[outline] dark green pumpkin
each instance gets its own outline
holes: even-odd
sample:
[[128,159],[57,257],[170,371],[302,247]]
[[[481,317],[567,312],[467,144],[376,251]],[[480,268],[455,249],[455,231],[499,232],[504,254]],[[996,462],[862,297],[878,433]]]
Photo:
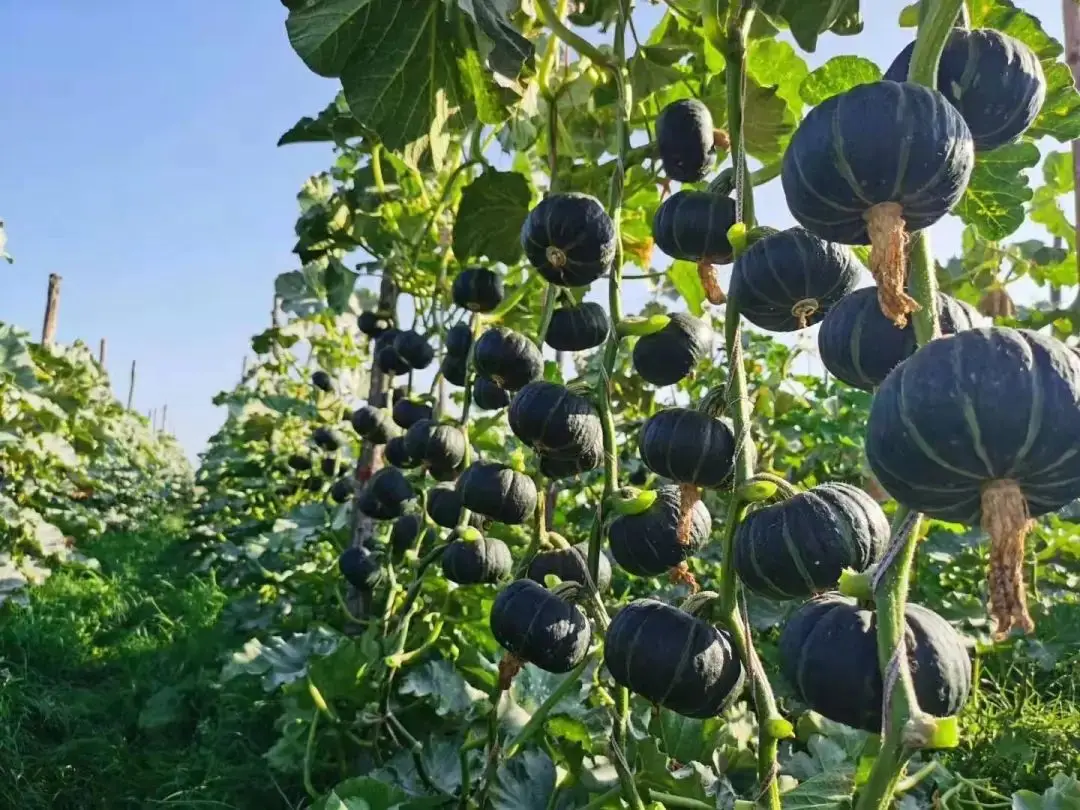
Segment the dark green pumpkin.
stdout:
[[[881,313],[875,286],[851,292],[830,309],[822,323],[818,335],[819,354],[826,369],[841,381],[860,389],[870,391],[879,385],[890,371],[917,350],[913,323],[909,323],[901,329]],[[942,333],[946,335],[980,326],[983,319],[974,308],[943,293],[937,293],[937,312]]]
[[375,362],[378,368],[385,374],[392,377],[408,373],[413,368],[410,364],[398,351],[395,344],[384,344],[378,348],[375,354]]
[[890,525],[878,503],[862,490],[844,483],[824,483],[780,502],[751,511],[739,525],[734,540],[734,567],[740,578],[751,590],[774,599],[801,598],[835,588],[845,567],[862,572],[878,560],[889,542]]
[[350,476],[338,479],[332,486],[329,494],[335,503],[342,504],[348,501],[355,493],[355,480]]
[[338,558],[339,571],[349,584],[358,589],[368,589],[379,579],[379,565],[373,556],[360,546],[352,546],[345,550]]
[[452,298],[455,305],[469,311],[486,313],[492,311],[502,302],[504,295],[504,285],[500,275],[489,269],[481,267],[470,267],[461,271],[454,280],[452,287]]
[[597,468],[603,463],[603,448],[602,443],[587,448],[581,455],[569,458],[555,458],[546,456],[542,454],[539,457],[539,470],[543,475],[552,480],[558,480],[578,476],[584,473]]
[[421,462],[412,458],[409,454],[406,445],[404,436],[396,436],[387,442],[384,449],[384,458],[387,463],[400,469],[411,469],[420,466]]
[[553,459],[566,460],[595,456],[603,443],[600,418],[595,408],[588,399],[572,392],[563,385],[543,380],[536,380],[523,387],[513,398],[508,413],[509,424],[514,435],[537,452]]
[[311,475],[304,483],[306,490],[313,492],[320,492],[325,485],[325,479],[319,475]]
[[638,437],[639,453],[644,464],[655,473],[681,484],[691,484],[701,487],[719,487],[729,481],[734,465],[735,439],[731,429],[726,423],[703,412],[687,408],[669,408],[654,414],[643,424]]
[[570,192],[549,194],[530,212],[522,227],[521,244],[530,262],[545,280],[553,284],[568,287],[587,286],[608,271],[615,256],[616,238],[614,225],[600,201],[587,194]]
[[[1025,132],[1038,116],[1046,96],[1046,79],[1038,57],[1026,44],[1004,33],[991,29],[955,30],[950,35],[942,52],[937,73],[937,88],[960,113],[970,129],[977,151],[989,151],[1013,141]],[[914,47],[913,41],[902,50],[883,77],[893,81],[906,81]]]
[[288,458],[287,463],[289,467],[293,470],[301,472],[310,471],[313,467],[313,461],[309,455],[293,454]]
[[335,431],[326,427],[318,427],[312,434],[312,442],[321,449],[330,452],[337,451],[341,446],[343,441],[342,437]]
[[417,497],[411,485],[397,467],[384,467],[374,473],[365,484],[358,500],[363,513],[375,519],[391,519],[402,515],[404,503]]
[[323,475],[329,477],[335,477],[342,473],[346,465],[334,456],[327,456],[320,460],[320,469]]
[[351,425],[360,437],[374,444],[384,444],[399,433],[391,418],[384,409],[374,407],[370,405],[363,405],[352,413],[350,420]]
[[665,485],[656,489],[657,497],[648,509],[637,515],[619,515],[609,524],[607,533],[610,550],[616,563],[630,573],[640,576],[655,576],[666,572],[688,559],[707,538],[711,528],[711,517],[704,503],[699,500],[694,503],[690,517],[689,531],[685,543],[680,543],[679,534],[681,495],[679,486]]
[[822,320],[831,307],[854,289],[859,279],[860,267],[850,250],[841,245],[824,241],[799,226],[772,234],[752,244],[736,261],[728,294],[743,316],[758,327],[775,332],[786,332],[805,328]]
[[[462,508],[461,496],[453,485],[440,485],[430,488],[427,492],[427,499],[426,510],[428,515],[435,524],[445,528],[453,529],[457,527],[460,521]],[[482,521],[477,515],[470,515],[469,525],[479,528]]]
[[651,598],[634,600],[614,615],[605,637],[604,662],[614,680],[631,691],[680,715],[696,718],[717,717],[741,695],[744,679],[744,671],[730,635],[725,631],[683,611]]
[[477,377],[473,382],[472,391],[473,401],[476,406],[483,410],[497,410],[506,407],[510,404],[510,397],[507,391],[491,380],[484,377]]
[[446,355],[443,359],[440,365],[440,372],[444,379],[451,384],[462,388],[466,382],[466,374],[468,369],[465,357],[458,357],[450,355]]
[[402,504],[382,501],[366,487],[359,492],[355,502],[360,513],[374,520],[392,520],[401,516],[404,512]]
[[413,399],[406,398],[396,401],[392,407],[392,419],[399,427],[407,429],[420,420],[432,418],[433,410],[429,404]]
[[600,346],[606,341],[610,331],[610,321],[603,306],[594,302],[584,302],[579,305],[560,307],[554,311],[545,339],[545,344],[558,351],[582,351]]
[[[576,582],[586,586],[588,582],[588,543],[582,543],[571,547],[542,551],[535,555],[531,561],[527,570],[527,575],[530,579],[543,584],[546,576],[551,575],[557,576],[562,582]],[[609,589],[612,575],[610,563],[606,555],[602,552],[599,559],[596,587],[598,592],[603,593]]]
[[358,317],[358,327],[361,332],[369,337],[376,338],[392,327],[392,320],[389,316],[381,315],[370,311],[361,313]]
[[698,99],[682,99],[666,105],[655,121],[657,150],[662,160],[664,172],[669,178],[681,182],[698,182],[704,178],[712,166],[715,158],[715,132],[711,111]]
[[506,327],[495,326],[486,330],[477,340],[473,349],[473,361],[477,374],[489,378],[505,389],[513,391],[520,389],[533,380],[541,378],[543,371],[543,357],[538,347],[527,337]]
[[437,423],[430,419],[421,419],[412,425],[405,435],[405,448],[410,457],[432,467],[444,470],[454,469],[460,466],[464,460],[466,445],[464,433],[456,426]]
[[[876,614],[837,594],[828,594],[809,601],[789,618],[782,631],[779,644],[783,675],[793,687],[798,698],[815,711],[833,721],[874,733],[882,731],[883,682],[880,674],[876,635]],[[940,717],[955,715],[963,708],[970,692],[972,675],[970,660],[963,639],[947,621],[919,604],[907,603],[905,610],[909,668],[919,708],[926,713]]]
[[464,506],[472,511],[496,521],[512,525],[524,523],[532,518],[535,511],[538,497],[535,485],[531,478],[501,463],[474,462],[459,477],[456,485]]
[[736,204],[731,198],[701,191],[681,190],[668,198],[657,208],[652,225],[653,238],[657,247],[672,258],[714,264],[727,264],[733,260],[733,250],[727,235],[728,231],[736,221]]
[[317,370],[312,375],[312,382],[313,386],[325,392],[331,392],[333,388],[333,382],[331,377],[325,370]]
[[[417,514],[409,514],[399,517],[393,524],[389,540],[392,556],[399,560],[407,551],[416,547],[422,549],[425,544],[434,538],[434,531],[426,530],[422,516]],[[419,538],[423,531],[425,537]]]
[[425,337],[413,330],[399,332],[394,341],[394,348],[398,354],[411,369],[420,370],[428,367],[434,359],[434,350]]
[[445,350],[447,355],[457,358],[466,358],[472,343],[472,334],[469,325],[464,323],[459,323],[450,328],[447,333],[445,343]]
[[671,385],[688,376],[698,362],[710,351],[712,331],[705,322],[686,313],[672,313],[669,323],[660,331],[639,338],[633,349],[632,359],[635,370],[645,381],[658,386]]
[[490,628],[496,641],[515,657],[533,664],[545,671],[553,673],[567,673],[579,664],[587,653],[592,637],[591,625],[582,610],[572,603],[565,601],[530,579],[518,579],[502,589],[496,598],[490,612]]
[[454,533],[441,561],[443,574],[451,581],[461,585],[493,584],[509,575],[513,566],[510,550],[505,543],[497,538],[482,536],[475,540],[462,540]]
[[908,233],[932,226],[958,202],[966,188],[974,163],[974,147],[968,127],[956,109],[938,91],[908,82],[881,81],[860,85],[824,101],[808,113],[794,134],[784,154],[781,177],[789,211],[802,226],[822,239],[843,244],[871,244],[866,216],[878,203],[899,203]]

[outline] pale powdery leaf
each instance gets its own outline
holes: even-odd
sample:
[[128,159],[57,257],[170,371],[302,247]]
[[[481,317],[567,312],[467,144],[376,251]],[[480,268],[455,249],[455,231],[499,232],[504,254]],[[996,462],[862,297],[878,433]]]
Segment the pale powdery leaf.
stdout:
[[308,660],[313,656],[325,656],[336,650],[343,637],[328,628],[319,627],[306,633],[294,634],[287,640],[279,636],[272,636],[265,643],[258,639],[250,639],[241,651],[234,653],[223,669],[221,679],[227,681],[240,675],[261,675],[264,689],[269,693],[281,686],[295,681],[307,674]]

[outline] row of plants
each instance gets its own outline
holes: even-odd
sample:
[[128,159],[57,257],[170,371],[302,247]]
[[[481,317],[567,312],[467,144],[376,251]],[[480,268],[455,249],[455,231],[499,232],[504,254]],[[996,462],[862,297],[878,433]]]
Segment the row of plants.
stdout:
[[[1044,160],[1045,185],[1032,195],[1022,171],[1040,160],[1035,138],[1075,136],[1078,99],[1056,44],[1033,17],[1004,2],[922,2],[916,43],[884,73],[868,60],[842,56],[811,72],[779,30],[808,51],[823,33],[858,33],[858,4],[708,3],[702,12],[673,5],[643,43],[626,3],[534,4],[535,17],[491,5],[346,5],[313,1],[289,3],[289,40],[312,70],[342,78],[343,95],[281,139],[335,141],[335,167],[303,188],[296,249],[304,269],[278,277],[275,290],[293,319],[254,339],[260,360],[239,388],[219,398],[231,413],[204,458],[199,552],[238,585],[237,620],[262,631],[225,667],[224,678],[257,674],[282,703],[281,738],[268,757],[298,774],[316,806],[600,807],[847,806],[1001,804],[1020,783],[1076,800],[1070,776],[964,773],[953,766],[980,761],[962,737],[979,719],[980,663],[1009,651],[1023,661],[1076,645],[1060,617],[1072,607],[1076,533],[1068,509],[1079,493],[1069,437],[1080,425],[1072,322],[1053,291],[1048,305],[1009,310],[1004,288],[1024,275],[1059,291],[1075,277],[1075,247],[1057,199],[1069,184],[1060,154]],[[820,322],[817,351],[830,377],[793,374],[796,351],[743,327],[742,319],[767,332],[797,332]],[[968,222],[963,259],[934,268],[925,229],[951,211]],[[753,189],[779,176],[798,227],[779,232],[757,222]],[[1002,243],[1028,214],[1069,247]],[[637,316],[621,310],[633,263],[657,297]],[[612,48],[597,48],[580,29],[615,29]],[[1037,641],[1010,638],[1037,619],[1053,634]],[[363,273],[379,276],[379,297],[354,292]],[[652,269],[653,245],[675,260],[665,272]],[[438,49],[395,47],[430,34]],[[985,580],[970,567],[990,546]],[[857,290],[863,260],[877,285]],[[496,140],[513,169],[492,166]],[[734,264],[726,293],[714,268]],[[666,312],[669,291],[687,311]],[[396,303],[411,298],[411,326]],[[1041,765],[1067,770],[1067,754]],[[414,78],[431,77],[418,102]],[[359,248],[371,261],[345,264]]]

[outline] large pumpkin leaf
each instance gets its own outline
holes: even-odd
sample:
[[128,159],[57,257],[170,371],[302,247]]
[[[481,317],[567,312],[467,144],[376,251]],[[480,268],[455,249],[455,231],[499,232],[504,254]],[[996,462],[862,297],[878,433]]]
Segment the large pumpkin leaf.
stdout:
[[808,105],[815,106],[827,99],[845,92],[858,85],[872,83],[880,80],[882,76],[880,68],[871,60],[857,56],[839,56],[831,59],[808,75],[799,88],[801,99]]
[[364,128],[351,113],[343,95],[340,91],[334,100],[315,117],[303,117],[279,138],[277,146],[300,143],[331,141],[340,144],[351,138],[361,137],[364,133]]
[[1071,152],[1052,152],[1046,156],[1043,165],[1044,184],[1035,190],[1030,211],[1031,220],[1042,225],[1053,235],[1061,238],[1074,249],[1076,237],[1075,229],[1060,206],[1059,197],[1074,190],[1073,162]]
[[521,228],[528,214],[531,192],[526,177],[516,172],[505,172],[489,169],[471,182],[463,191],[453,230],[453,252],[460,261],[485,256],[492,260],[512,264],[520,258],[522,251],[520,240]]
[[854,781],[853,774],[850,768],[840,768],[814,777],[803,782],[793,789],[783,794],[782,803],[785,810],[839,810],[850,807]]
[[815,51],[818,37],[827,30],[842,35],[853,35],[861,32],[863,27],[858,0],[764,0],[757,5],[761,11],[770,16],[774,21],[786,23],[799,46],[810,52]]
[[759,39],[751,42],[748,48],[747,59],[747,71],[759,85],[776,87],[776,94],[786,102],[796,116],[801,116],[803,104],[803,100],[800,94],[800,86],[809,73],[806,63],[787,42],[774,39]]
[[512,80],[518,76],[525,65],[534,59],[535,46],[508,23],[506,15],[517,6],[516,2],[508,3],[503,0],[460,0],[461,8],[472,16],[481,31],[492,41],[493,45],[489,58],[492,69]]
[[496,810],[546,810],[550,796],[555,791],[556,771],[554,764],[548,755],[540,751],[527,750],[512,759],[501,764],[497,772],[497,781],[493,791],[493,804]]
[[990,240],[1000,240],[1014,232],[1024,221],[1024,204],[1030,200],[1033,194],[1023,171],[1036,165],[1040,157],[1037,147],[1030,143],[1022,141],[1004,146],[979,156],[967,190],[954,211],[964,222],[975,226],[983,237]]

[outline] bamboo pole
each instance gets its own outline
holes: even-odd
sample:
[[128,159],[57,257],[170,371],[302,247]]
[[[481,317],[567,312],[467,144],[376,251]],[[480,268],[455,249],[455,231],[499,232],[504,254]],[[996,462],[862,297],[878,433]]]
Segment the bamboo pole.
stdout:
[[102,337],[99,343],[99,350],[98,361],[101,366],[104,367],[106,363],[107,353],[107,342],[106,338]]
[[162,406],[162,414],[160,431],[163,432],[166,430],[167,416],[167,411],[168,407],[167,403]]
[[129,390],[127,400],[127,409],[131,411],[133,404],[133,399],[135,387],[136,375],[136,362],[134,359],[131,364],[130,375]]
[[63,278],[54,273],[49,275],[46,305],[43,324],[41,343],[46,346],[50,345],[55,341],[60,297],[60,284]]
[[[1075,84],[1080,84],[1080,4],[1073,0],[1062,0],[1065,41],[1065,60],[1071,70]],[[1074,226],[1077,230],[1077,245],[1080,245],[1080,139],[1072,141],[1071,148],[1073,160],[1074,188]],[[1080,281],[1080,249],[1077,253],[1078,273],[1078,281]]]

